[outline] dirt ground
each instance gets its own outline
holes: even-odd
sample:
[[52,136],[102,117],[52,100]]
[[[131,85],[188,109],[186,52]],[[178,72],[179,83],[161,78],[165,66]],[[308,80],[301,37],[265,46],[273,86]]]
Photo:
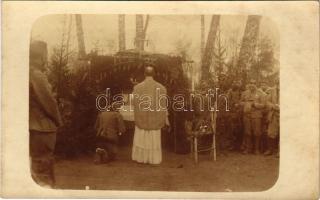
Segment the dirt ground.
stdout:
[[55,167],[57,188],[66,189],[84,189],[88,185],[90,189],[109,190],[124,190],[147,191],[194,191],[211,192],[252,191],[261,191],[266,190],[274,185],[278,177],[278,173],[279,159],[274,156],[265,157],[261,155],[245,155],[235,152],[229,152],[225,155],[218,155],[217,161],[210,160],[209,155],[200,155],[197,166],[189,155],[181,155],[165,151],[163,153],[163,162],[158,166],[139,164],[130,159],[131,148],[121,148],[116,161],[108,164],[96,165],[93,162],[93,158],[88,156],[73,160],[58,160]]

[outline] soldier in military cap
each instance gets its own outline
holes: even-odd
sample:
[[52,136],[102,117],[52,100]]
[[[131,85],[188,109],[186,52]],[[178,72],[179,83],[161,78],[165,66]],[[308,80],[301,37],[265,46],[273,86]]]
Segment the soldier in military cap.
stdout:
[[[243,152],[245,154],[250,153],[253,149],[255,154],[259,154],[260,152],[261,125],[262,114],[262,110],[265,106],[265,101],[266,95],[263,91],[258,89],[256,85],[256,81],[251,79],[247,86],[247,90],[242,94],[241,99],[241,104],[243,107],[243,116],[244,132],[245,148]],[[252,142],[254,138],[254,149],[253,147]]]
[[30,47],[30,62],[29,107],[29,123],[30,141],[31,175],[35,182],[42,186],[49,187],[53,187],[55,182],[54,171],[54,161],[53,154],[56,141],[56,132],[58,127],[62,125],[62,121],[55,98],[53,96],[51,88],[46,76],[44,73],[47,60],[47,44],[42,41],[32,41]]

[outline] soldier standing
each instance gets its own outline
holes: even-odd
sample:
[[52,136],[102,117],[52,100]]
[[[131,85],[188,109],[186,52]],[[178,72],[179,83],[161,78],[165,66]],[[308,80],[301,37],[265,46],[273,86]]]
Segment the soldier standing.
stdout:
[[240,103],[241,95],[241,84],[239,81],[235,81],[234,83],[233,81],[232,87],[228,92],[228,97],[230,112],[230,118],[229,116],[231,128],[230,129],[230,134],[232,138],[232,145],[229,150],[239,149],[241,144],[242,137],[241,122],[241,108],[239,104]]
[[62,122],[57,103],[52,93],[51,86],[48,81],[46,76],[44,73],[47,60],[47,43],[40,41],[33,41],[30,46],[30,68],[29,113],[30,150],[31,164],[31,175],[35,182],[44,187],[53,187],[55,182],[54,171],[54,159],[53,155],[56,141],[56,136],[57,128],[62,125]]
[[[254,149],[254,154],[259,154],[260,145],[261,131],[262,110],[265,106],[265,93],[264,93],[256,87],[254,79],[253,81],[252,79],[248,85],[248,89],[242,94],[241,99],[241,105],[243,105],[243,114],[244,132],[245,148],[243,152],[244,154],[248,154],[249,153]],[[252,139],[254,139],[254,148],[251,147],[253,147],[252,143]]]
[[[262,152],[266,151],[267,145],[267,136],[268,122],[267,118],[268,114],[268,111],[266,107],[263,109],[262,110],[262,121],[261,130],[262,128],[261,144],[260,149],[261,147],[261,152]],[[270,88],[268,86],[266,81],[262,80],[260,83],[260,87],[259,89],[263,91],[267,95]]]
[[279,82],[280,81],[276,80],[275,86],[268,91],[267,99],[267,103],[266,103],[268,111],[268,115],[267,119],[269,123],[268,124],[267,134],[268,136],[268,140],[267,145],[268,143],[268,150],[263,154],[266,155],[272,155],[275,150],[276,142],[276,138],[278,137],[279,133],[279,119],[280,115],[279,98]]

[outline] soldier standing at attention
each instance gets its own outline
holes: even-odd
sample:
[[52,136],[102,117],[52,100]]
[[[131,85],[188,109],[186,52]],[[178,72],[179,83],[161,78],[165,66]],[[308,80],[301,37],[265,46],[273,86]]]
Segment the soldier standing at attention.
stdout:
[[33,41],[30,46],[30,59],[29,108],[29,125],[30,139],[29,139],[31,163],[31,174],[34,181],[40,185],[46,187],[53,187],[55,182],[54,169],[54,159],[53,155],[56,141],[56,136],[57,128],[62,125],[62,121],[56,100],[53,96],[51,86],[44,72],[47,60],[47,43],[40,41]]
[[229,150],[239,149],[241,144],[242,135],[241,124],[241,106],[239,105],[241,97],[241,84],[239,81],[235,81],[234,83],[233,81],[232,87],[228,92],[228,97],[230,112],[230,120],[231,130],[230,130],[233,141],[232,140],[232,145]]
[[[261,144],[260,148],[261,152],[265,152],[267,147],[267,135],[268,121],[267,119],[268,111],[266,106],[263,110],[262,108],[262,123],[261,130],[262,128]],[[260,88],[258,88],[268,95],[268,90],[270,89],[265,80],[262,80],[260,83]]]
[[268,150],[263,154],[267,156],[270,155],[274,154],[276,143],[276,138],[278,137],[279,133],[279,119],[280,115],[279,96],[279,80],[276,80],[275,85],[275,86],[268,91],[267,99],[267,103],[266,103],[268,111],[268,115],[267,119],[269,123],[268,124],[267,134],[268,136],[268,140],[267,145],[268,143]]
[[[241,105],[243,105],[243,114],[244,132],[245,148],[243,152],[245,154],[252,152],[253,148],[255,154],[259,154],[260,153],[259,148],[260,150],[260,140],[262,132],[261,129],[262,114],[262,110],[265,106],[265,93],[260,90],[256,87],[255,82],[254,80],[251,80],[248,85],[248,89],[242,94],[241,101]],[[254,148],[253,147],[252,143],[252,139],[254,139]]]

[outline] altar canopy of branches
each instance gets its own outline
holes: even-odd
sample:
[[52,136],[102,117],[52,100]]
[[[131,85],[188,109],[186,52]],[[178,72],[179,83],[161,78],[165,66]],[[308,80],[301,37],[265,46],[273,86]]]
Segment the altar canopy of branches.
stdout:
[[116,93],[128,91],[132,90],[134,85],[132,81],[137,82],[141,82],[144,78],[144,70],[145,66],[150,65],[154,67],[156,73],[154,78],[166,87],[169,94],[186,91],[188,86],[188,80],[184,77],[181,58],[177,56],[171,56],[163,54],[151,54],[144,51],[129,50],[119,52],[113,56],[108,56],[92,55],[90,59],[91,65],[91,79],[97,83],[102,91],[103,90],[108,87],[112,89]]
[[[132,50],[127,50],[119,52],[113,56],[108,56],[90,55],[90,63],[91,73],[90,71],[91,83],[101,93],[105,92],[106,88],[110,89],[111,96],[123,93],[128,94],[132,92],[134,85],[135,84],[144,80],[144,70],[147,65],[153,66],[155,70],[155,74],[154,79],[166,87],[169,98],[171,101],[174,95],[183,95],[187,101],[188,100],[190,83],[188,81],[183,71],[182,66],[183,62],[180,56],[171,56],[163,54],[152,54],[144,51]],[[169,101],[169,120],[172,127],[171,133],[164,137],[165,146],[174,151],[185,151],[186,146],[188,145],[184,133],[184,123],[185,113],[182,111],[174,111],[171,106],[171,102]]]

